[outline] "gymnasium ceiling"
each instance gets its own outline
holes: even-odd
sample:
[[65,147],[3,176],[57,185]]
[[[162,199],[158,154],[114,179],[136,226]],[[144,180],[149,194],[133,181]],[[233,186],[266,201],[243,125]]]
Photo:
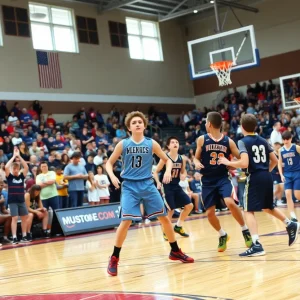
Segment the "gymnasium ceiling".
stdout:
[[[159,21],[165,21],[183,16],[193,15],[195,11],[200,12],[207,12],[214,13],[214,0],[64,0],[64,1],[81,3],[93,5],[97,8],[99,13],[116,9],[119,9],[135,13],[156,16]],[[231,7],[234,9],[241,9],[254,12],[258,12],[257,8],[244,4],[245,0],[216,0],[219,8],[226,7]],[[251,4],[259,1],[245,1]]]

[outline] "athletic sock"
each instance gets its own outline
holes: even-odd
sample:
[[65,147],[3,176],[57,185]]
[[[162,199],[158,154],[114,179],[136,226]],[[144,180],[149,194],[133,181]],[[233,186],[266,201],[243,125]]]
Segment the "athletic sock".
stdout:
[[225,236],[226,234],[226,232],[221,228],[219,231],[219,235],[221,236]]
[[292,221],[288,218],[286,218],[283,222],[287,227],[291,222]]
[[16,239],[18,237],[15,235],[13,235],[13,239]]
[[23,231],[22,236],[22,237],[26,237],[27,235],[26,231],[25,234]]
[[242,231],[249,229],[248,228],[246,224],[242,226],[241,227]]
[[180,250],[178,246],[177,241],[174,242],[170,243],[172,242],[169,243],[171,247],[171,250],[174,252],[179,252]]
[[297,217],[295,213],[296,212],[291,212],[290,214],[291,218],[293,218],[297,219]]
[[259,235],[255,234],[257,235],[252,235],[252,240],[253,244],[256,244],[257,240],[259,243]]
[[181,220],[178,219],[176,225],[178,227],[182,227],[182,223]]
[[121,247],[118,247],[114,246],[114,250],[112,256],[116,256],[114,257],[119,258],[120,253],[121,249]]

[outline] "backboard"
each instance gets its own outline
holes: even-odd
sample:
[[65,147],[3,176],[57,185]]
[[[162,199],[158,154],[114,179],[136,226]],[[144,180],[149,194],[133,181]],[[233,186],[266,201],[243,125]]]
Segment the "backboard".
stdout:
[[300,97],[300,73],[297,74],[289,75],[288,76],[280,77],[280,83],[282,99],[283,108],[287,110],[289,109],[293,109],[300,108],[300,104],[296,101],[293,99]]
[[259,53],[256,44],[254,28],[251,24],[250,26],[243,27],[229,31],[198,39],[188,42],[188,47],[192,79],[195,79],[208,76],[215,74],[210,65],[216,62],[223,61],[233,61],[232,71],[243,69],[256,66],[259,64]]

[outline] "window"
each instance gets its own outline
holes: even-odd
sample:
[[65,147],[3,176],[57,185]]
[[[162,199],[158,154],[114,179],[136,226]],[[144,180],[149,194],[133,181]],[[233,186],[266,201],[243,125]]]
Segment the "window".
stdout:
[[34,49],[45,50],[50,50],[68,52],[78,52],[78,48],[77,43],[75,32],[75,27],[73,15],[73,11],[70,9],[38,4],[29,3],[29,7],[33,45]]
[[24,37],[30,37],[29,21],[28,17],[28,13],[27,9],[8,6],[2,6],[3,19],[4,27],[4,31],[6,35],[10,35]]
[[109,29],[111,41],[111,45],[115,47],[129,48],[128,42],[128,40],[126,24],[117,22],[109,21]]
[[156,61],[163,61],[162,49],[161,48],[161,43],[158,24],[155,22],[136,19],[130,18],[126,18],[126,23],[127,27],[130,56],[133,59],[140,59]]
[[97,44],[98,46],[99,42],[97,28],[97,23],[96,19],[83,17],[79,16],[76,16],[76,20],[78,33],[78,38],[80,43]]

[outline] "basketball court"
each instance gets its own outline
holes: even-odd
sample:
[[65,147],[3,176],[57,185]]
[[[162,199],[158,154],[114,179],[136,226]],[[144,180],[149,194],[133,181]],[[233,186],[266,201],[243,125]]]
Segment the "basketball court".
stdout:
[[111,254],[111,248],[114,242],[114,230],[105,232],[83,235],[67,238],[58,238],[46,243],[1,251],[1,299],[79,299],[206,299],[237,299],[241,300],[256,299],[299,299],[298,279],[300,240],[290,249],[287,244],[287,237],[284,226],[279,222],[261,213],[257,213],[260,230],[261,240],[267,253],[266,256],[242,259],[237,255],[245,250],[239,226],[227,211],[219,214],[223,226],[231,237],[228,248],[224,253],[217,253],[218,235],[209,224],[207,219],[204,215],[189,218],[185,225],[186,231],[190,233],[190,239],[177,236],[179,245],[190,255],[195,258],[195,264],[184,264],[168,260],[169,244],[163,240],[160,225],[153,223],[132,227],[121,254],[118,277],[110,277],[106,272],[108,258]]

